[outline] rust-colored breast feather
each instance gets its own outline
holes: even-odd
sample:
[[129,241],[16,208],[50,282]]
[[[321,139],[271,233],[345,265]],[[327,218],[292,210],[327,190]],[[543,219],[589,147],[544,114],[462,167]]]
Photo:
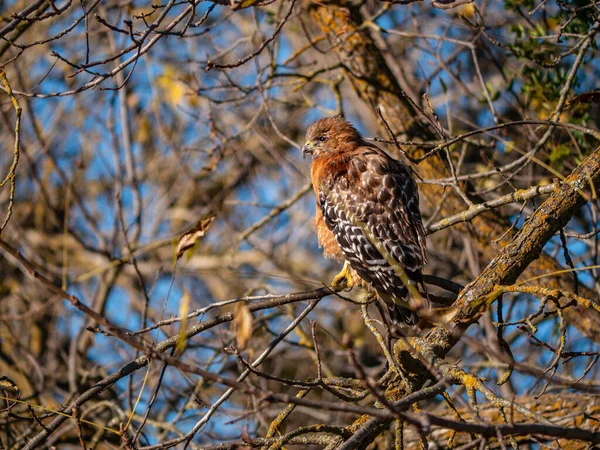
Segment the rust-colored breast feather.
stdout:
[[317,232],[319,246],[323,248],[324,257],[343,261],[344,257],[335,237],[332,231],[327,226],[324,221],[320,207],[317,205],[316,215],[314,221]]
[[311,165],[311,176],[313,188],[316,196],[316,213],[314,221],[317,233],[319,246],[323,248],[324,257],[339,260],[344,260],[344,256],[335,236],[324,220],[319,200],[320,185],[330,179],[334,179],[334,172],[343,172],[347,167],[340,162],[341,157],[337,156],[323,158],[316,161]]

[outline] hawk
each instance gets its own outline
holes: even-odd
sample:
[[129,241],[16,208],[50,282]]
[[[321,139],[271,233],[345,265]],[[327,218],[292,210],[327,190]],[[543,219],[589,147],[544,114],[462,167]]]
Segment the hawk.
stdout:
[[424,306],[424,300],[418,290],[419,285],[425,293],[421,269],[426,263],[426,237],[419,209],[419,198],[417,186],[409,167],[388,155],[375,145],[366,141],[352,124],[338,115],[316,121],[308,129],[306,135],[307,140],[302,150],[304,156],[312,155],[311,177],[317,205],[315,221],[319,245],[323,248],[324,256],[345,262],[342,270],[333,280],[333,287],[350,287],[358,285],[376,292],[389,308],[391,321],[415,324],[419,321],[415,311]]

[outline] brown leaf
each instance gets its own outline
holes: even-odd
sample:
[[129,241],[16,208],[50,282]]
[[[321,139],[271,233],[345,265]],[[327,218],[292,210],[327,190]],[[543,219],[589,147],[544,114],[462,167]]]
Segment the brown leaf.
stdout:
[[600,91],[589,91],[591,92],[586,92],[575,96],[567,101],[567,107],[571,107],[579,104],[586,103],[600,103]]
[[233,323],[235,328],[237,345],[238,349],[241,350],[245,349],[251,338],[253,325],[253,317],[246,303],[239,302],[237,305],[235,310]]
[[241,438],[245,443],[251,443],[253,442],[251,438],[247,432],[247,431],[244,430],[242,433]]
[[216,216],[212,215],[207,217],[200,219],[196,225],[191,229],[182,235],[179,240],[176,251],[176,256],[178,260],[185,252],[185,251],[194,246],[198,239],[202,238]]

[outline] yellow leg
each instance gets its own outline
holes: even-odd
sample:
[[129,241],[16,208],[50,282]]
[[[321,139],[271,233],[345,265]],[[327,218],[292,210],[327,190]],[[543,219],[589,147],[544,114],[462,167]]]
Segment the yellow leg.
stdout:
[[350,290],[352,288],[354,283],[352,278],[351,271],[348,261],[345,261],[344,265],[341,271],[336,275],[332,281],[331,286],[334,290],[339,291],[346,289]]

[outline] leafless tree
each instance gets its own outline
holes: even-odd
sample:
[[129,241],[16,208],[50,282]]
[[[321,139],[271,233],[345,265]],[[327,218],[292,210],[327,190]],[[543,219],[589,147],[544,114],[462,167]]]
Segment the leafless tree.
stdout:
[[[160,0],[18,0],[0,2],[0,91],[3,137],[0,147],[0,449],[320,448],[327,449],[445,448],[595,448],[600,442],[600,227],[599,70],[600,3],[590,0],[431,0]],[[329,285],[339,265],[322,257],[312,223],[315,206],[307,166],[299,151],[306,127],[315,119],[341,112],[394,157],[410,162],[418,178],[431,258],[424,271],[438,320],[418,328],[390,329],[379,303],[360,289],[336,293]]]

